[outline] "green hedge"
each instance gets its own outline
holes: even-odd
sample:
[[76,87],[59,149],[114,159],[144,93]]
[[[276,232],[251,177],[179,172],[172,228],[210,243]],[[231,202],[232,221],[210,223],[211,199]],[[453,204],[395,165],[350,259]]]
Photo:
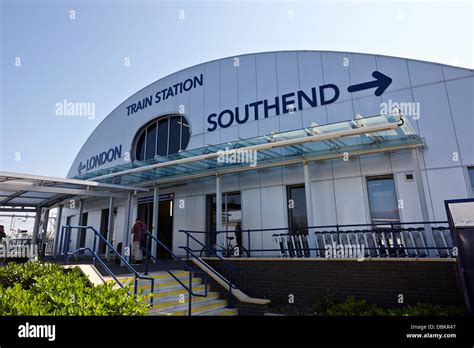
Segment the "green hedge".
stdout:
[[24,264],[9,263],[4,267],[0,267],[0,315],[64,315],[68,316],[115,315],[145,315],[149,309],[144,296],[134,296],[129,294],[129,288],[114,289],[112,284],[104,284],[94,287],[77,268],[66,270],[58,265],[38,262],[28,262]]
[[396,308],[384,308],[371,304],[367,304],[365,300],[362,299],[358,300],[353,297],[348,297],[346,301],[342,303],[337,303],[332,295],[328,295],[317,301],[314,307],[314,312],[320,315],[335,316],[443,316],[466,315],[464,307],[460,306],[444,306],[433,304],[423,303],[419,303],[414,306],[408,306]]

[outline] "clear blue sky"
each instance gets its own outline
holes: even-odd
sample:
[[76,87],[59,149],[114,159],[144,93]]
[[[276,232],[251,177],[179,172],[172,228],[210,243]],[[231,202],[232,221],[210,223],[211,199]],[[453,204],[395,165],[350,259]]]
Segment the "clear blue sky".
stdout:
[[[0,126],[0,170],[57,176],[65,176],[79,149],[96,126],[118,105],[128,97],[150,83],[173,72],[196,64],[223,57],[262,51],[304,49],[349,51],[399,56],[473,68],[473,1],[303,1],[114,1],[108,0],[80,1],[43,1],[1,0],[1,103]],[[64,101],[94,102],[96,106],[96,118],[55,116],[55,104]],[[130,67],[123,67],[126,56],[130,58]],[[76,20],[70,20],[70,10],[75,10]],[[21,58],[21,67],[15,67],[16,57]],[[184,19],[180,19],[180,11],[184,11]],[[293,10],[294,20],[288,17]]]

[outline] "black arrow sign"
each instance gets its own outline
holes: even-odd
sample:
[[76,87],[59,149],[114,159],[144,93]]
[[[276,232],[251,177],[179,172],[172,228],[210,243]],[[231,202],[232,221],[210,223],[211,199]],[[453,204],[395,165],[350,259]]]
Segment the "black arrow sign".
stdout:
[[347,89],[350,93],[373,88],[377,87],[374,93],[376,96],[380,96],[388,87],[391,84],[392,80],[391,78],[377,71],[373,71],[372,75],[375,79],[375,80],[350,86]]

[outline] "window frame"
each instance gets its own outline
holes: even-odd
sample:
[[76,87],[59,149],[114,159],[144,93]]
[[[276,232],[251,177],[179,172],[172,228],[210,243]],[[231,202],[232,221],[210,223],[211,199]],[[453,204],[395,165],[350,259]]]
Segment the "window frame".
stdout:
[[[132,149],[132,161],[144,161],[156,158],[158,156],[170,156],[186,149],[189,143],[191,136],[191,129],[189,121],[185,115],[181,114],[167,114],[156,117],[145,124],[137,131],[134,137]],[[173,119],[178,117],[179,130],[178,151],[170,154],[170,129],[171,119]],[[159,122],[166,121],[167,130],[166,145],[166,154],[158,155],[159,151],[159,135]],[[154,125],[155,127],[155,155],[152,157],[147,157],[148,129]],[[143,158],[140,158],[138,151],[139,142],[143,135]],[[187,143],[183,143],[183,127],[188,127]]]
[[369,223],[372,224],[374,223],[373,213],[371,207],[371,203],[369,189],[369,181],[384,180],[390,179],[393,181],[393,185],[395,197],[395,204],[397,208],[398,212],[398,221],[388,222],[386,224],[395,223],[400,223],[402,220],[401,211],[399,207],[398,209],[399,199],[397,185],[394,174],[384,174],[386,175],[365,176],[365,190],[367,197],[367,204]]

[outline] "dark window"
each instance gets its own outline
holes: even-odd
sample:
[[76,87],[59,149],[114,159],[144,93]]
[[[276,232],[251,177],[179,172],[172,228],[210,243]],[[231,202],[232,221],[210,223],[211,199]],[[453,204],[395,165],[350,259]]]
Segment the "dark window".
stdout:
[[156,123],[154,123],[148,127],[146,131],[146,159],[153,158],[156,154]]
[[170,119],[169,140],[169,154],[173,154],[178,152],[180,149],[181,127],[180,117],[173,117]]
[[369,178],[367,180],[368,194],[371,218],[373,223],[390,222],[399,222],[399,213],[394,182],[392,175],[387,177]]
[[143,160],[145,157],[145,137],[146,133],[144,131],[139,138],[137,142],[136,149],[136,159],[139,160]]
[[181,121],[180,121],[182,126],[181,129],[182,130],[181,139],[180,149],[183,150],[185,149],[189,141],[190,136],[189,125],[185,117],[181,117]]
[[307,221],[306,198],[304,185],[299,185],[297,186],[289,186],[287,190],[288,202],[288,208],[289,228],[292,233],[306,233]]
[[474,195],[474,167],[469,167],[471,168],[468,168],[469,177],[470,181],[472,194]]
[[177,153],[181,150],[186,149],[190,138],[190,130],[189,125],[185,117],[178,115],[169,116],[161,117],[150,122],[144,127],[136,137],[135,148],[135,160],[145,160],[154,158],[156,156],[165,156]]
[[158,123],[158,127],[157,148],[157,155],[160,156],[167,155],[168,153],[168,136],[169,120],[170,119],[166,118],[161,120]]

